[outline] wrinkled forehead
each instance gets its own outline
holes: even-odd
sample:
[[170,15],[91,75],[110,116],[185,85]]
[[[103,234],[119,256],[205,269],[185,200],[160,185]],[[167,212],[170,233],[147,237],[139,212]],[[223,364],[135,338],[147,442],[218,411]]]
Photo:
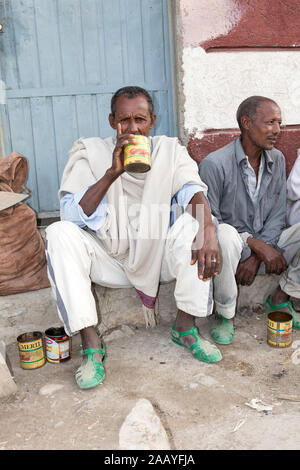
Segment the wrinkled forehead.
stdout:
[[115,114],[119,117],[129,115],[138,115],[140,114],[146,116],[150,116],[149,104],[146,98],[142,94],[132,98],[128,98],[122,94],[117,98],[115,108]]

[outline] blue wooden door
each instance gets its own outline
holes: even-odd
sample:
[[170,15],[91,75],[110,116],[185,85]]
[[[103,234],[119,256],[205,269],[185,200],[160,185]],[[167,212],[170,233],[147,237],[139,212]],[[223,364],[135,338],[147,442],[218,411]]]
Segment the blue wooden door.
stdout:
[[137,85],[146,88],[153,96],[158,116],[157,126],[152,133],[175,136],[170,63],[167,0],[0,0],[0,23],[4,26],[0,35],[0,80],[6,84],[6,103],[0,105],[5,156],[15,150],[29,159],[29,171],[27,187],[33,192],[28,204],[42,217],[57,215],[59,208],[57,193],[70,148],[77,138],[94,136],[107,137],[113,132],[108,123],[108,117],[111,95],[119,88],[126,85]]

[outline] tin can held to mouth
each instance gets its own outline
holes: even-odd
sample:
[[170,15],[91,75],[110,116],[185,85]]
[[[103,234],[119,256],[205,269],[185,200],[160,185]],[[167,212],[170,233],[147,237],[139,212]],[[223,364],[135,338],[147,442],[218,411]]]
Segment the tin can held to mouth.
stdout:
[[67,361],[71,358],[71,340],[69,336],[67,336],[64,327],[51,327],[45,331],[45,335],[46,351],[47,360],[52,363],[59,363]]
[[135,139],[135,144],[129,144],[124,147],[124,168],[126,172],[141,173],[148,172],[151,168],[151,157],[150,142],[150,138],[142,135],[136,135],[134,141]]
[[45,355],[43,341],[43,337],[42,333],[38,331],[23,333],[17,337],[18,347],[19,348],[20,364],[23,369],[34,369],[43,366],[45,363]]
[[293,318],[291,314],[284,312],[279,311],[275,312],[268,313],[267,334],[267,340],[268,344],[272,346],[281,348],[290,346],[292,343],[292,328]]

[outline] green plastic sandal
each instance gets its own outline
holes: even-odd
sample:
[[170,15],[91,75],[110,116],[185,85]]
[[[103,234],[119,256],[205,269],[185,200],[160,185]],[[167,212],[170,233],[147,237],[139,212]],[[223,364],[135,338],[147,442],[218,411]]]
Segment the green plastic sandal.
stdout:
[[223,345],[227,345],[232,343],[234,338],[234,328],[232,324],[225,318],[221,315],[216,312],[215,317],[219,322],[219,323],[213,326],[210,331],[211,336],[216,343]]
[[[105,371],[103,366],[106,356],[105,347],[103,343],[101,343],[101,349],[88,348],[79,352],[79,354],[83,355],[87,355],[87,361],[79,367],[76,373],[76,381],[80,389],[89,389],[94,387],[102,383],[105,377]],[[102,361],[94,361],[94,353],[98,353],[103,355]]]
[[295,311],[290,300],[282,304],[276,305],[272,304],[272,303],[270,299],[270,295],[269,295],[266,300],[264,307],[265,312],[266,314],[270,313],[274,311],[280,310],[285,307],[288,307],[293,318],[293,328],[296,329],[300,329],[300,313]]
[[[174,343],[189,349],[193,356],[200,361],[210,363],[214,363],[220,361],[222,357],[221,353],[217,347],[206,340],[200,337],[196,327],[186,331],[182,332],[178,332],[173,324],[171,332],[171,338]],[[181,342],[180,337],[191,335],[195,338],[196,342],[189,346]]]

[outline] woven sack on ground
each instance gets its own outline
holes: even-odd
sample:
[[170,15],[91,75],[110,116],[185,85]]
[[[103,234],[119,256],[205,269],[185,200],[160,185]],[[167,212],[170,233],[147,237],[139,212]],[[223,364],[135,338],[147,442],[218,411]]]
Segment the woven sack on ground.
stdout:
[[[36,217],[35,212],[25,203],[21,202],[0,211],[0,295],[6,295],[41,289],[49,286],[45,253],[44,244],[43,240],[37,228]],[[20,193],[24,188],[28,170],[28,166],[27,159],[14,151],[8,157],[0,158],[0,191]]]

